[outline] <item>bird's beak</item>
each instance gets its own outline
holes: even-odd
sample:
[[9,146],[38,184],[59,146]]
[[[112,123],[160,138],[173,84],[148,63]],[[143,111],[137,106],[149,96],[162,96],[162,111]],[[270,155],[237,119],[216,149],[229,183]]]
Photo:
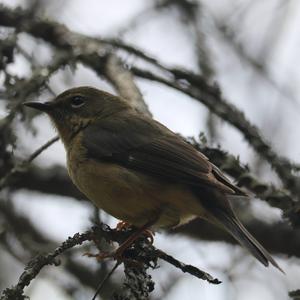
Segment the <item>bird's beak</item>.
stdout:
[[48,102],[43,103],[39,102],[25,102],[24,105],[38,110],[44,112],[49,113],[53,108],[53,106]]

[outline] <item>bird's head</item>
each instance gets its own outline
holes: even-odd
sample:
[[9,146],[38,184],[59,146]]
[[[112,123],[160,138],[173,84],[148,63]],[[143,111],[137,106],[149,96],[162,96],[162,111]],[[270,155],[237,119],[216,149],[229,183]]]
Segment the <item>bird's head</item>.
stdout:
[[79,87],[70,89],[60,94],[51,101],[42,103],[40,102],[26,102],[24,105],[38,110],[47,113],[58,131],[60,136],[65,144],[69,142],[72,138],[78,132],[92,122],[102,119],[122,110],[129,108],[128,104],[121,98],[100,90],[90,87]]

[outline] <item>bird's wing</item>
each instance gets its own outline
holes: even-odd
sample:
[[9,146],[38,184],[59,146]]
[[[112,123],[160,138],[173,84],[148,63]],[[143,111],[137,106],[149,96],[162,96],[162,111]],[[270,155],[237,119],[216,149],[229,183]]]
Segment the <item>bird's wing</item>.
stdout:
[[245,193],[229,181],[216,166],[209,162],[208,158],[165,127],[159,123],[152,120],[139,117],[135,115],[131,118],[124,118],[108,120],[89,125],[84,131],[83,136],[83,142],[88,151],[88,155],[95,160],[103,161],[107,161],[119,164],[129,169],[135,170],[158,178],[164,180],[195,186],[212,186],[226,193],[244,195]]

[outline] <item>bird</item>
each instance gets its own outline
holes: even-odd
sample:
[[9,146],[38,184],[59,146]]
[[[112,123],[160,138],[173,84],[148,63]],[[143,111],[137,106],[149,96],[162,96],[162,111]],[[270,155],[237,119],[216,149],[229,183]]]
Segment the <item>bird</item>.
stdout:
[[26,102],[25,105],[46,113],[54,125],[65,147],[67,159],[67,167],[70,178],[80,191],[99,208],[116,218],[143,230],[149,228],[154,230],[179,226],[197,218],[201,218],[224,229],[265,266],[272,265],[283,272],[277,263],[268,252],[248,231],[242,224],[233,209],[230,201],[231,197],[248,197],[246,192],[231,182],[207,157],[161,123],[138,111],[123,98],[89,86],[83,86],[69,89],[60,94],[51,101],[45,102]]

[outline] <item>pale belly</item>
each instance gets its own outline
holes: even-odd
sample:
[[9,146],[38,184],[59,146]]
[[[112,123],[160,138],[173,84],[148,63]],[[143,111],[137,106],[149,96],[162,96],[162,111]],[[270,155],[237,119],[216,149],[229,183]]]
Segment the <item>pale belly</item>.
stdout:
[[142,226],[150,221],[155,221],[155,227],[168,227],[178,225],[186,222],[197,216],[203,216],[203,210],[200,203],[188,189],[181,185],[169,184],[163,183],[151,177],[127,169],[115,164],[105,163],[100,163],[93,160],[89,160],[78,164],[68,162],[68,168],[70,176],[75,185],[98,207],[102,209],[116,218],[137,226]]

